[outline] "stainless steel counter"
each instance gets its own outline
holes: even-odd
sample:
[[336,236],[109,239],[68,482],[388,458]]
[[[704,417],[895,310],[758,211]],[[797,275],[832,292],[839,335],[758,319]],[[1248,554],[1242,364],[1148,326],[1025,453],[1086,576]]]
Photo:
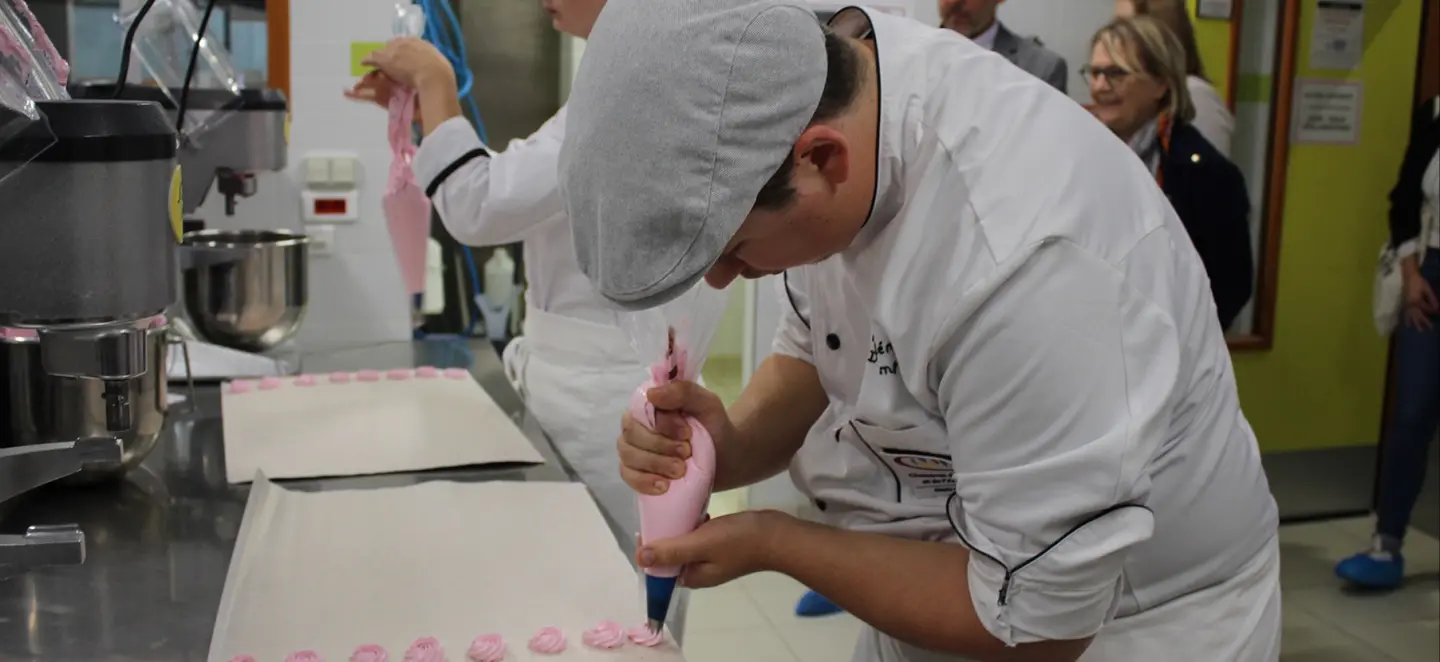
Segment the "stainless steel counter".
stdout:
[[[195,409],[175,404],[157,447],[141,467],[116,484],[91,487],[46,489],[26,496],[0,524],[0,533],[22,532],[29,525],[78,523],[87,536],[87,560],[83,566],[42,569],[0,582],[0,660],[7,662],[50,661],[202,662],[206,657],[222,590],[249,488],[226,485],[218,388],[200,387]],[[301,353],[302,369],[308,372],[431,365],[468,368],[495,401],[516,421],[548,462],[540,466],[437,471],[412,474],[285,482],[286,488],[308,490],[360,489],[406,485],[429,480],[486,481],[571,481],[575,474],[562,463],[505,378],[502,365],[488,343],[448,340],[335,348]],[[634,542],[618,538],[627,549]]]

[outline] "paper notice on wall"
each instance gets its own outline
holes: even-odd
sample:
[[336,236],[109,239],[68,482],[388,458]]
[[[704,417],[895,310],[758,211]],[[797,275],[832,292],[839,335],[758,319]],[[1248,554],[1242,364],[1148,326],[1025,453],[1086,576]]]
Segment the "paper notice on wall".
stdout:
[[1197,7],[1197,16],[1202,19],[1225,20],[1231,20],[1233,16],[1234,4],[1233,0],[1198,0]]
[[1299,79],[1296,88],[1296,102],[1293,121],[1296,142],[1302,144],[1352,145],[1358,143],[1363,91],[1362,83],[1355,82],[1309,79]]
[[1358,68],[1363,57],[1365,0],[1317,0],[1317,10],[1314,15],[1309,67],[1313,69],[1353,70]]

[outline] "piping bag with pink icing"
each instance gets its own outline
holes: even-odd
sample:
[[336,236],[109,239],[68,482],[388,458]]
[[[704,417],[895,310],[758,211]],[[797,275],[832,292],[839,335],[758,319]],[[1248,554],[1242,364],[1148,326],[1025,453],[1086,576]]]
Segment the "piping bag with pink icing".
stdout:
[[[701,282],[680,298],[657,309],[636,313],[622,318],[621,325],[641,359],[652,358],[649,379],[632,394],[629,411],[634,419],[654,430],[656,412],[646,395],[650,389],[675,381],[697,381],[725,306],[724,293]],[[691,450],[683,477],[669,482],[668,490],[658,495],[639,494],[642,543],[650,543],[682,536],[692,532],[702,523],[712,490],[716,464],[715,446],[710,433],[693,418],[687,416]],[[645,568],[647,623],[653,633],[662,633],[681,568],[676,566]]]

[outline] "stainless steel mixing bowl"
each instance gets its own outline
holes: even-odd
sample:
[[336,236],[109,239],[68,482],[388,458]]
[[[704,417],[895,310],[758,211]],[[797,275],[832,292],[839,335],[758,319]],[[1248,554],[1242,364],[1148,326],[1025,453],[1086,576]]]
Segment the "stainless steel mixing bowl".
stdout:
[[301,234],[272,231],[203,230],[184,234],[181,260],[186,312],[195,331],[204,339],[217,344],[246,351],[262,352],[272,349],[293,336],[302,321],[308,301],[308,238]]
[[167,413],[167,360],[170,342],[168,327],[161,325],[147,331],[147,369],[143,375],[129,379],[121,387],[124,397],[132,406],[130,428],[124,431],[111,431],[107,429],[104,383],[97,379],[64,377],[48,374],[42,364],[39,338],[0,336],[0,378],[5,380],[0,392],[0,443],[15,446],[68,441],[96,437],[115,437],[122,442],[122,465],[117,469],[89,469],[66,480],[71,483],[86,482],[123,473],[139,465],[154,448]]

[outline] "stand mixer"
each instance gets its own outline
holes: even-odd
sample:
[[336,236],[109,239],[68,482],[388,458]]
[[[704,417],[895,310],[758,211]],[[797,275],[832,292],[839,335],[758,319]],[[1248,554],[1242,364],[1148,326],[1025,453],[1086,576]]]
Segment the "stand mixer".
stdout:
[[[213,186],[224,199],[224,215],[234,217],[239,200],[255,195],[258,173],[283,171],[286,167],[288,102],[280,91],[245,88],[225,50],[212,38],[199,39],[209,26],[189,0],[157,0],[136,33],[134,51],[148,78],[161,85],[128,85],[119,97],[161,104],[181,137],[178,158],[183,177],[180,213],[185,231],[178,262],[183,281],[183,313],[172,311],[175,328],[188,341],[192,370],[198,379],[273,374],[284,370],[279,361],[251,354],[271,350],[295,334],[307,304],[307,237],[286,232],[206,230],[198,211]],[[78,98],[115,97],[114,84],[71,85],[69,93]],[[138,0],[123,2],[119,21],[124,28],[135,18]],[[172,362],[171,378],[181,377],[177,366]]]
[[[60,86],[27,84],[50,72],[30,42],[28,54],[7,38],[3,55],[30,63],[10,68],[4,81],[32,91],[30,108],[42,120],[23,121],[8,97],[0,112],[0,211],[0,325],[5,340],[24,336],[33,348],[37,374],[86,384],[96,396],[81,437],[33,444],[18,438],[8,423],[18,409],[47,396],[29,383],[7,378],[0,391],[0,455],[0,505],[22,493],[85,470],[118,467],[134,459],[120,440],[134,428],[146,403],[135,401],[132,383],[149,372],[152,348],[146,341],[158,320],[174,300],[175,235],[170,226],[170,190],[176,171],[176,132],[157,103],[136,101],[67,99]],[[84,558],[84,534],[74,525],[32,527],[22,535],[0,535],[0,579],[36,566],[81,563]],[[0,12],[9,36],[18,33],[12,14]]]

